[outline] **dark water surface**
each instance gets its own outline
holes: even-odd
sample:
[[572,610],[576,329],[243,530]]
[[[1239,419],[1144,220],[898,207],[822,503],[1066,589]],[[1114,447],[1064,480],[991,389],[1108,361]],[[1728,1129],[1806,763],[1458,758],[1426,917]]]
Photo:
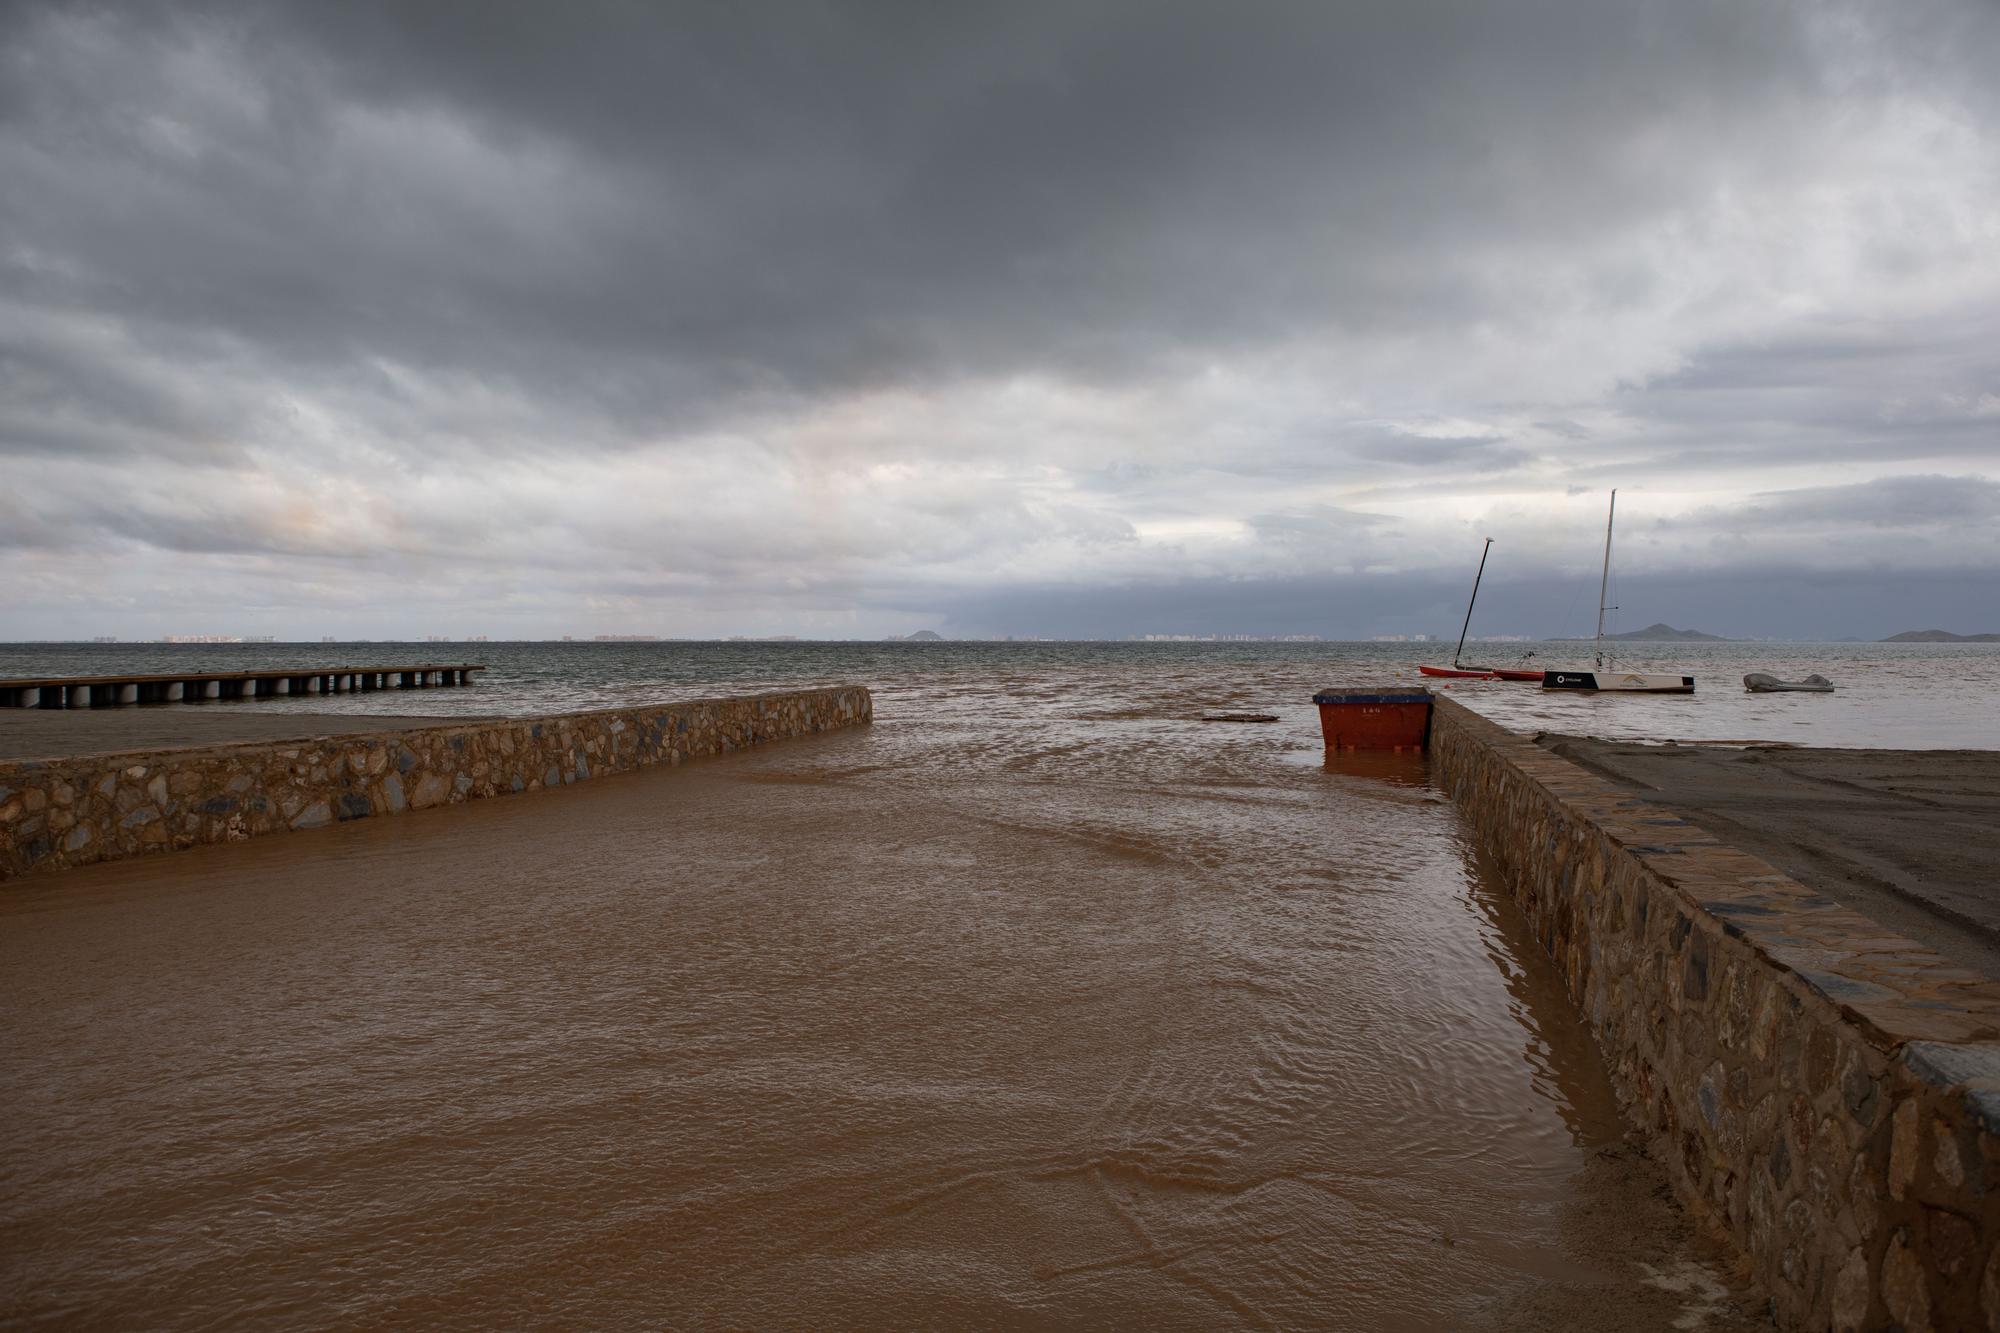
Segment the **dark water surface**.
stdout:
[[[1035,667],[888,680],[873,727],[546,793],[20,881],[0,891],[1,1309],[10,1323],[53,1326],[879,1328],[1733,1328],[1754,1326],[1722,1254],[1692,1233],[1652,1164],[1631,1150],[1586,1036],[1510,907],[1483,878],[1456,814],[1409,758],[1324,766],[1301,693],[1325,663],[1243,665],[1189,655],[1145,678]],[[1186,720],[1205,709],[1283,702],[1279,724],[1235,727]]]

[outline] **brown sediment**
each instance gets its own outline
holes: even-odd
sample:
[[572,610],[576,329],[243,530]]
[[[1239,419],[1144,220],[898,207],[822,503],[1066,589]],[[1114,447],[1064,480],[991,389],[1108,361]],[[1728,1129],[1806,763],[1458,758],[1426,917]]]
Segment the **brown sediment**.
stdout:
[[1541,746],[1644,794],[1646,798],[1768,862],[1802,882],[1935,950],[1956,963],[2000,979],[2000,887],[1993,868],[2000,865],[2000,752],[1982,751],[1720,748],[1716,744],[1641,745],[1550,734],[1537,738]]
[[1292,709],[1284,731],[1205,728],[1191,719],[1076,724],[997,693],[927,715],[545,793],[23,880],[0,895],[0,1083],[11,1091],[0,1200],[0,1305],[22,1319],[189,1329],[217,1322],[695,1327],[1598,1328],[1757,1327],[1726,1250],[1693,1229],[1626,1131],[1588,1035],[1513,904],[1495,890],[1419,757],[1317,763],[1310,710]]

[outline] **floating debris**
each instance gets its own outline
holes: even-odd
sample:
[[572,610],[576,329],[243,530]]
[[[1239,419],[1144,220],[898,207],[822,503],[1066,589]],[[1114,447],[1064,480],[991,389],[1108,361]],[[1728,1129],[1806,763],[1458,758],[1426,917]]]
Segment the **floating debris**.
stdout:
[[1200,720],[1204,722],[1267,723],[1279,721],[1278,715],[1246,713],[1229,713],[1225,714],[1204,715]]

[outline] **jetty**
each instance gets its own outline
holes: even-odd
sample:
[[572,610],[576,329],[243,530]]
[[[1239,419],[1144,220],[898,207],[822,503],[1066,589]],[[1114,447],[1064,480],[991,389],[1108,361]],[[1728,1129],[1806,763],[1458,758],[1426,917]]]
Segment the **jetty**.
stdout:
[[168,673],[29,678],[0,680],[0,707],[56,709],[97,708],[133,705],[262,699],[295,696],[470,685],[473,673],[485,669],[484,664],[426,664],[319,668],[280,668],[246,671],[189,671]]

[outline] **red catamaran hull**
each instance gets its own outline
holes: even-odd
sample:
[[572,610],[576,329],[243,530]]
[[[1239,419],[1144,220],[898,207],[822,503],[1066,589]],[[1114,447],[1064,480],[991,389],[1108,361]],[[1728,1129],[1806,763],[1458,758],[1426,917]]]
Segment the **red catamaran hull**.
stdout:
[[1539,670],[1492,668],[1451,668],[1426,665],[1420,665],[1418,669],[1425,676],[1450,678],[1542,682],[1544,673]]

